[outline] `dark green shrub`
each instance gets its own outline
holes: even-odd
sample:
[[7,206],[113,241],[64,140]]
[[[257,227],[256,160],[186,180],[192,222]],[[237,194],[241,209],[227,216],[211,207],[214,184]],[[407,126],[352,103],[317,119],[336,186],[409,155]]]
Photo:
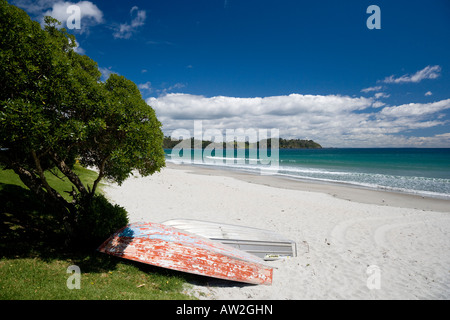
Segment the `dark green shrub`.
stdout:
[[76,224],[76,241],[78,245],[96,248],[113,233],[124,226],[128,224],[128,215],[126,210],[122,206],[112,204],[101,194],[97,194],[89,201],[83,201],[84,205],[80,209]]

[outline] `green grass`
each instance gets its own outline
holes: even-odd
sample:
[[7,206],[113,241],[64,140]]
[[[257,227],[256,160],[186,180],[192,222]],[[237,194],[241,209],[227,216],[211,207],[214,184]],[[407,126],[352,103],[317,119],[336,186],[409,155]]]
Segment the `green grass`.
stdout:
[[[64,244],[62,226],[52,213],[44,207],[22,183],[16,174],[10,170],[0,170],[0,300],[20,300],[25,299],[50,300],[71,299],[77,300],[106,299],[125,300],[132,299],[192,299],[183,291],[186,284],[193,276],[178,272],[134,262],[114,257],[92,250],[68,249]],[[81,288],[70,290],[67,286],[67,280],[72,274],[67,272],[67,268],[73,264],[80,268]],[[51,174],[47,174],[48,181],[57,191],[69,191],[73,188],[67,179],[62,180]],[[77,165],[76,170],[84,184],[92,184],[98,174]]]
[[[0,256],[46,255],[53,251],[61,249],[63,232],[63,228],[60,221],[51,210],[44,206],[34,195],[21,181],[19,177],[11,170],[0,170]],[[72,200],[66,191],[72,191],[72,185],[67,178],[57,178],[64,176],[59,172],[56,176],[46,171],[46,176],[49,184],[68,200]],[[97,175],[96,173],[77,165],[74,170],[79,176],[85,185],[92,185]]]
[[[53,172],[56,174],[53,174],[47,171],[45,175],[48,182],[53,188],[60,192],[66,199],[70,199],[70,197],[66,191],[72,191],[72,185],[64,175],[59,171]],[[2,184],[15,185],[23,188],[28,189],[22,182],[18,176],[13,170],[0,170],[0,189]],[[85,185],[92,186],[97,176],[97,173],[91,170],[85,168],[79,165],[75,165],[74,171],[80,178]],[[101,192],[103,184],[101,182],[97,190]]]
[[[44,260],[38,258],[0,259],[0,299],[5,300],[49,300],[90,300],[101,299],[128,300],[147,299],[151,300],[164,299],[188,299],[182,292],[185,281],[181,276],[160,271],[145,265],[141,266],[135,263],[130,263],[98,254],[93,254],[74,258]],[[77,265],[80,269],[80,289],[69,289],[66,281],[72,282],[70,278],[74,273],[67,273],[67,268],[72,265]]]

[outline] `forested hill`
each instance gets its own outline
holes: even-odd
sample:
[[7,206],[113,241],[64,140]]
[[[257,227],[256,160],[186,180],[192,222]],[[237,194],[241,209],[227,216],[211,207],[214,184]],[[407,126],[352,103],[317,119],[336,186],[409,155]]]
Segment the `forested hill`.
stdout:
[[[291,139],[287,139],[279,138],[279,149],[319,149],[323,147],[320,144],[313,141],[314,140]],[[173,140],[169,137],[164,137],[163,146],[164,149],[170,149],[177,145],[182,140]],[[243,143],[234,141],[234,148],[255,148],[255,144],[250,144],[247,142]],[[214,142],[202,140],[202,149]],[[267,147],[271,149],[271,141],[270,138],[267,142]],[[191,138],[191,147],[194,148],[194,138]],[[226,143],[223,143],[223,148],[226,148]],[[258,146],[264,140],[262,140],[256,145]]]
[[322,148],[322,146],[318,143],[317,143],[312,140],[291,139],[289,140],[280,138],[279,143],[279,144],[280,149],[304,149],[302,148],[311,149],[315,149]]

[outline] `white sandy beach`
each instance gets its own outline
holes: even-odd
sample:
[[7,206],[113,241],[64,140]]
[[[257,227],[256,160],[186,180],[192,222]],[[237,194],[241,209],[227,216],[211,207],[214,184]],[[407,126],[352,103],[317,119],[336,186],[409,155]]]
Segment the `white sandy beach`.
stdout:
[[201,299],[415,299],[450,299],[450,201],[358,189],[341,186],[315,184],[288,180],[271,176],[255,176],[227,171],[169,164],[161,172],[149,177],[132,177],[125,181],[122,186],[110,185],[104,187],[105,194],[111,201],[128,209],[130,222],[145,221],[160,222],[175,218],[198,219],[274,230],[295,241],[298,247],[298,257],[268,262],[274,269],[273,284],[269,286],[242,285],[237,283],[211,279],[189,287],[188,291]]

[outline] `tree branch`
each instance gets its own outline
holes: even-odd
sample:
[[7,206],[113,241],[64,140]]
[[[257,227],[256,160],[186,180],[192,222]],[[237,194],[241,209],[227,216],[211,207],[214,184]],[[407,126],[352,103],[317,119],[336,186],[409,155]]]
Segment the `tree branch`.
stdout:
[[102,178],[103,178],[104,174],[105,165],[107,161],[111,156],[112,155],[108,155],[108,156],[104,158],[100,166],[99,167],[99,174],[97,178],[94,182],[92,189],[90,192],[90,196],[94,196],[96,188],[97,188],[98,184]]
[[58,155],[54,152],[51,152],[50,155],[54,163],[59,169],[71,182],[77,188],[79,192],[83,194],[87,194],[88,192],[87,190],[80,179],[70,168],[70,167],[65,164],[64,160],[60,159],[59,159]]
[[48,195],[44,190],[42,184],[32,173],[20,166],[14,163],[11,163],[10,166],[14,171],[20,178],[23,183],[33,192],[44,202],[48,202]]
[[36,168],[40,177],[40,179],[45,189],[46,189],[50,196],[51,196],[56,199],[58,199],[58,198],[53,189],[49,186],[48,182],[45,177],[44,172],[42,168],[38,157],[37,156],[35,151],[33,149],[31,152],[33,159],[35,163]]
[[[10,162],[10,166],[19,177],[24,184],[44,203],[48,204],[54,207],[58,205],[59,209],[65,208],[72,212],[73,210],[72,206],[54,189],[47,184],[47,188],[43,185],[42,180],[37,177],[32,173],[14,162]],[[43,189],[47,189],[47,192]]]

